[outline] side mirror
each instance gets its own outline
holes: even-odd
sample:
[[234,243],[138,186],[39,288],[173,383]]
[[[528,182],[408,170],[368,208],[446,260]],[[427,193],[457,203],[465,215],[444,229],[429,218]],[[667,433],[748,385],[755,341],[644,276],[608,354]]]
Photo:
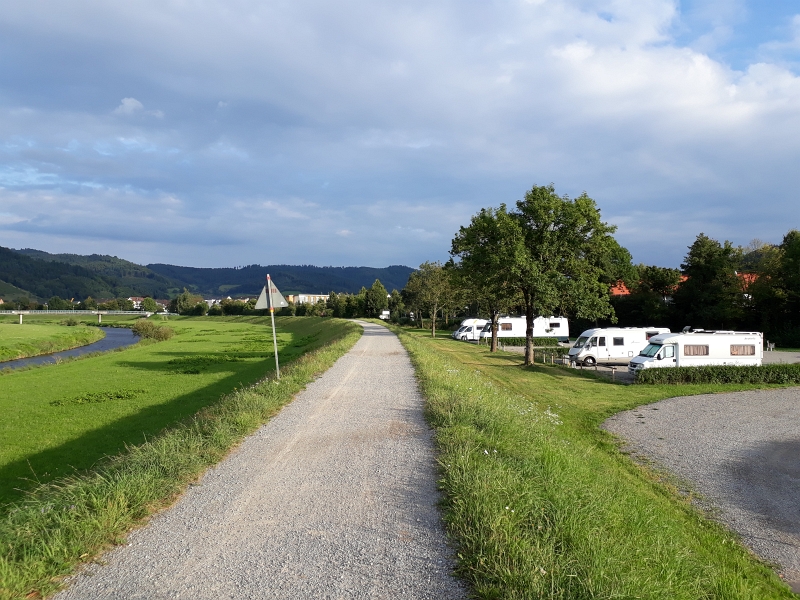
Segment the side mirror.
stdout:
[[659,354],[657,357],[657,360],[662,360],[663,358],[663,356]]

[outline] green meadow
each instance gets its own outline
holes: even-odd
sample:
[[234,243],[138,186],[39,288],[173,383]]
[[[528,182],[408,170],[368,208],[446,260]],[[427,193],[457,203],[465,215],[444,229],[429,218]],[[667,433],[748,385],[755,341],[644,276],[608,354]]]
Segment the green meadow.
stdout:
[[731,391],[756,387],[740,385],[625,386],[583,372],[553,365],[522,366],[522,356],[501,352],[490,354],[486,348],[442,338],[430,339],[430,332],[396,330],[412,357],[427,405],[427,416],[437,435],[445,519],[458,556],[458,573],[469,582],[476,598],[546,598],[559,599],[640,598],[671,600],[795,598],[770,568],[759,561],[728,531],[694,508],[690,487],[633,462],[599,425],[614,413],[676,395]]
[[0,369],[4,361],[52,353],[85,345],[102,339],[104,334],[100,328],[92,327],[69,327],[57,325],[25,322],[21,325],[17,323],[0,322]]
[[[0,375],[0,501],[0,505],[21,498],[24,492],[38,485],[91,468],[102,458],[120,453],[128,446],[142,443],[171,425],[188,418],[229,392],[252,384],[274,370],[272,334],[268,317],[215,317],[211,318],[173,318],[163,323],[173,328],[176,334],[171,340],[156,343],[145,341],[121,351]],[[325,344],[341,335],[345,323],[317,318],[279,318],[276,325],[281,361],[289,362],[301,354]],[[63,327],[64,330],[96,330],[88,327]],[[26,328],[49,327],[42,325],[22,325]]]

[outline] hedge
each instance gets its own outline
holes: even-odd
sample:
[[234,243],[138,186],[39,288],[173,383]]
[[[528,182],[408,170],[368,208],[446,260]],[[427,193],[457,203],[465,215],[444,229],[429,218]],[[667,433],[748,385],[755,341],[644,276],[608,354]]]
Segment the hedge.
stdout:
[[[533,337],[533,343],[534,347],[558,347],[559,343],[557,338],[553,337]],[[526,346],[526,337],[498,337],[498,344],[501,344],[505,346]],[[491,338],[486,336],[485,340],[490,343]]]
[[642,369],[636,374],[635,383],[640,384],[699,384],[703,383],[720,384],[734,383],[747,384],[753,383],[776,384],[800,384],[800,364],[770,364],[761,366],[710,366]]

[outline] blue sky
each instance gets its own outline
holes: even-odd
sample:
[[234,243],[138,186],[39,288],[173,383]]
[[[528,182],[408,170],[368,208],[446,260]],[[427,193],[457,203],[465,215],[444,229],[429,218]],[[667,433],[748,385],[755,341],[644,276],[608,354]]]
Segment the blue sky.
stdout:
[[262,2],[239,0],[109,2],[44,0],[36,3],[7,3],[0,11],[0,245],[64,252],[113,254],[139,263],[162,262],[195,266],[230,266],[257,263],[384,266],[446,259],[452,235],[482,207],[514,203],[534,184],[554,183],[559,193],[591,195],[637,262],[677,267],[698,232],[746,246],[754,238],[777,243],[789,229],[800,227],[800,1],[664,0],[353,1],[337,5],[309,0]]

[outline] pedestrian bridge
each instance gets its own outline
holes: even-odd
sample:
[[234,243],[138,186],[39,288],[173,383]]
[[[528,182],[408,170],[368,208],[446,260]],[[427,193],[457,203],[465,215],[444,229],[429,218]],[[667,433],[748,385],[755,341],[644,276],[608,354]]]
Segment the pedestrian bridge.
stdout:
[[13,310],[11,311],[0,311],[0,315],[4,314],[2,313],[19,315],[19,324],[23,324],[23,315],[53,314],[74,315],[97,315],[98,323],[102,323],[102,315],[137,315],[145,317],[149,317],[155,313],[142,311],[123,311],[75,310]]

